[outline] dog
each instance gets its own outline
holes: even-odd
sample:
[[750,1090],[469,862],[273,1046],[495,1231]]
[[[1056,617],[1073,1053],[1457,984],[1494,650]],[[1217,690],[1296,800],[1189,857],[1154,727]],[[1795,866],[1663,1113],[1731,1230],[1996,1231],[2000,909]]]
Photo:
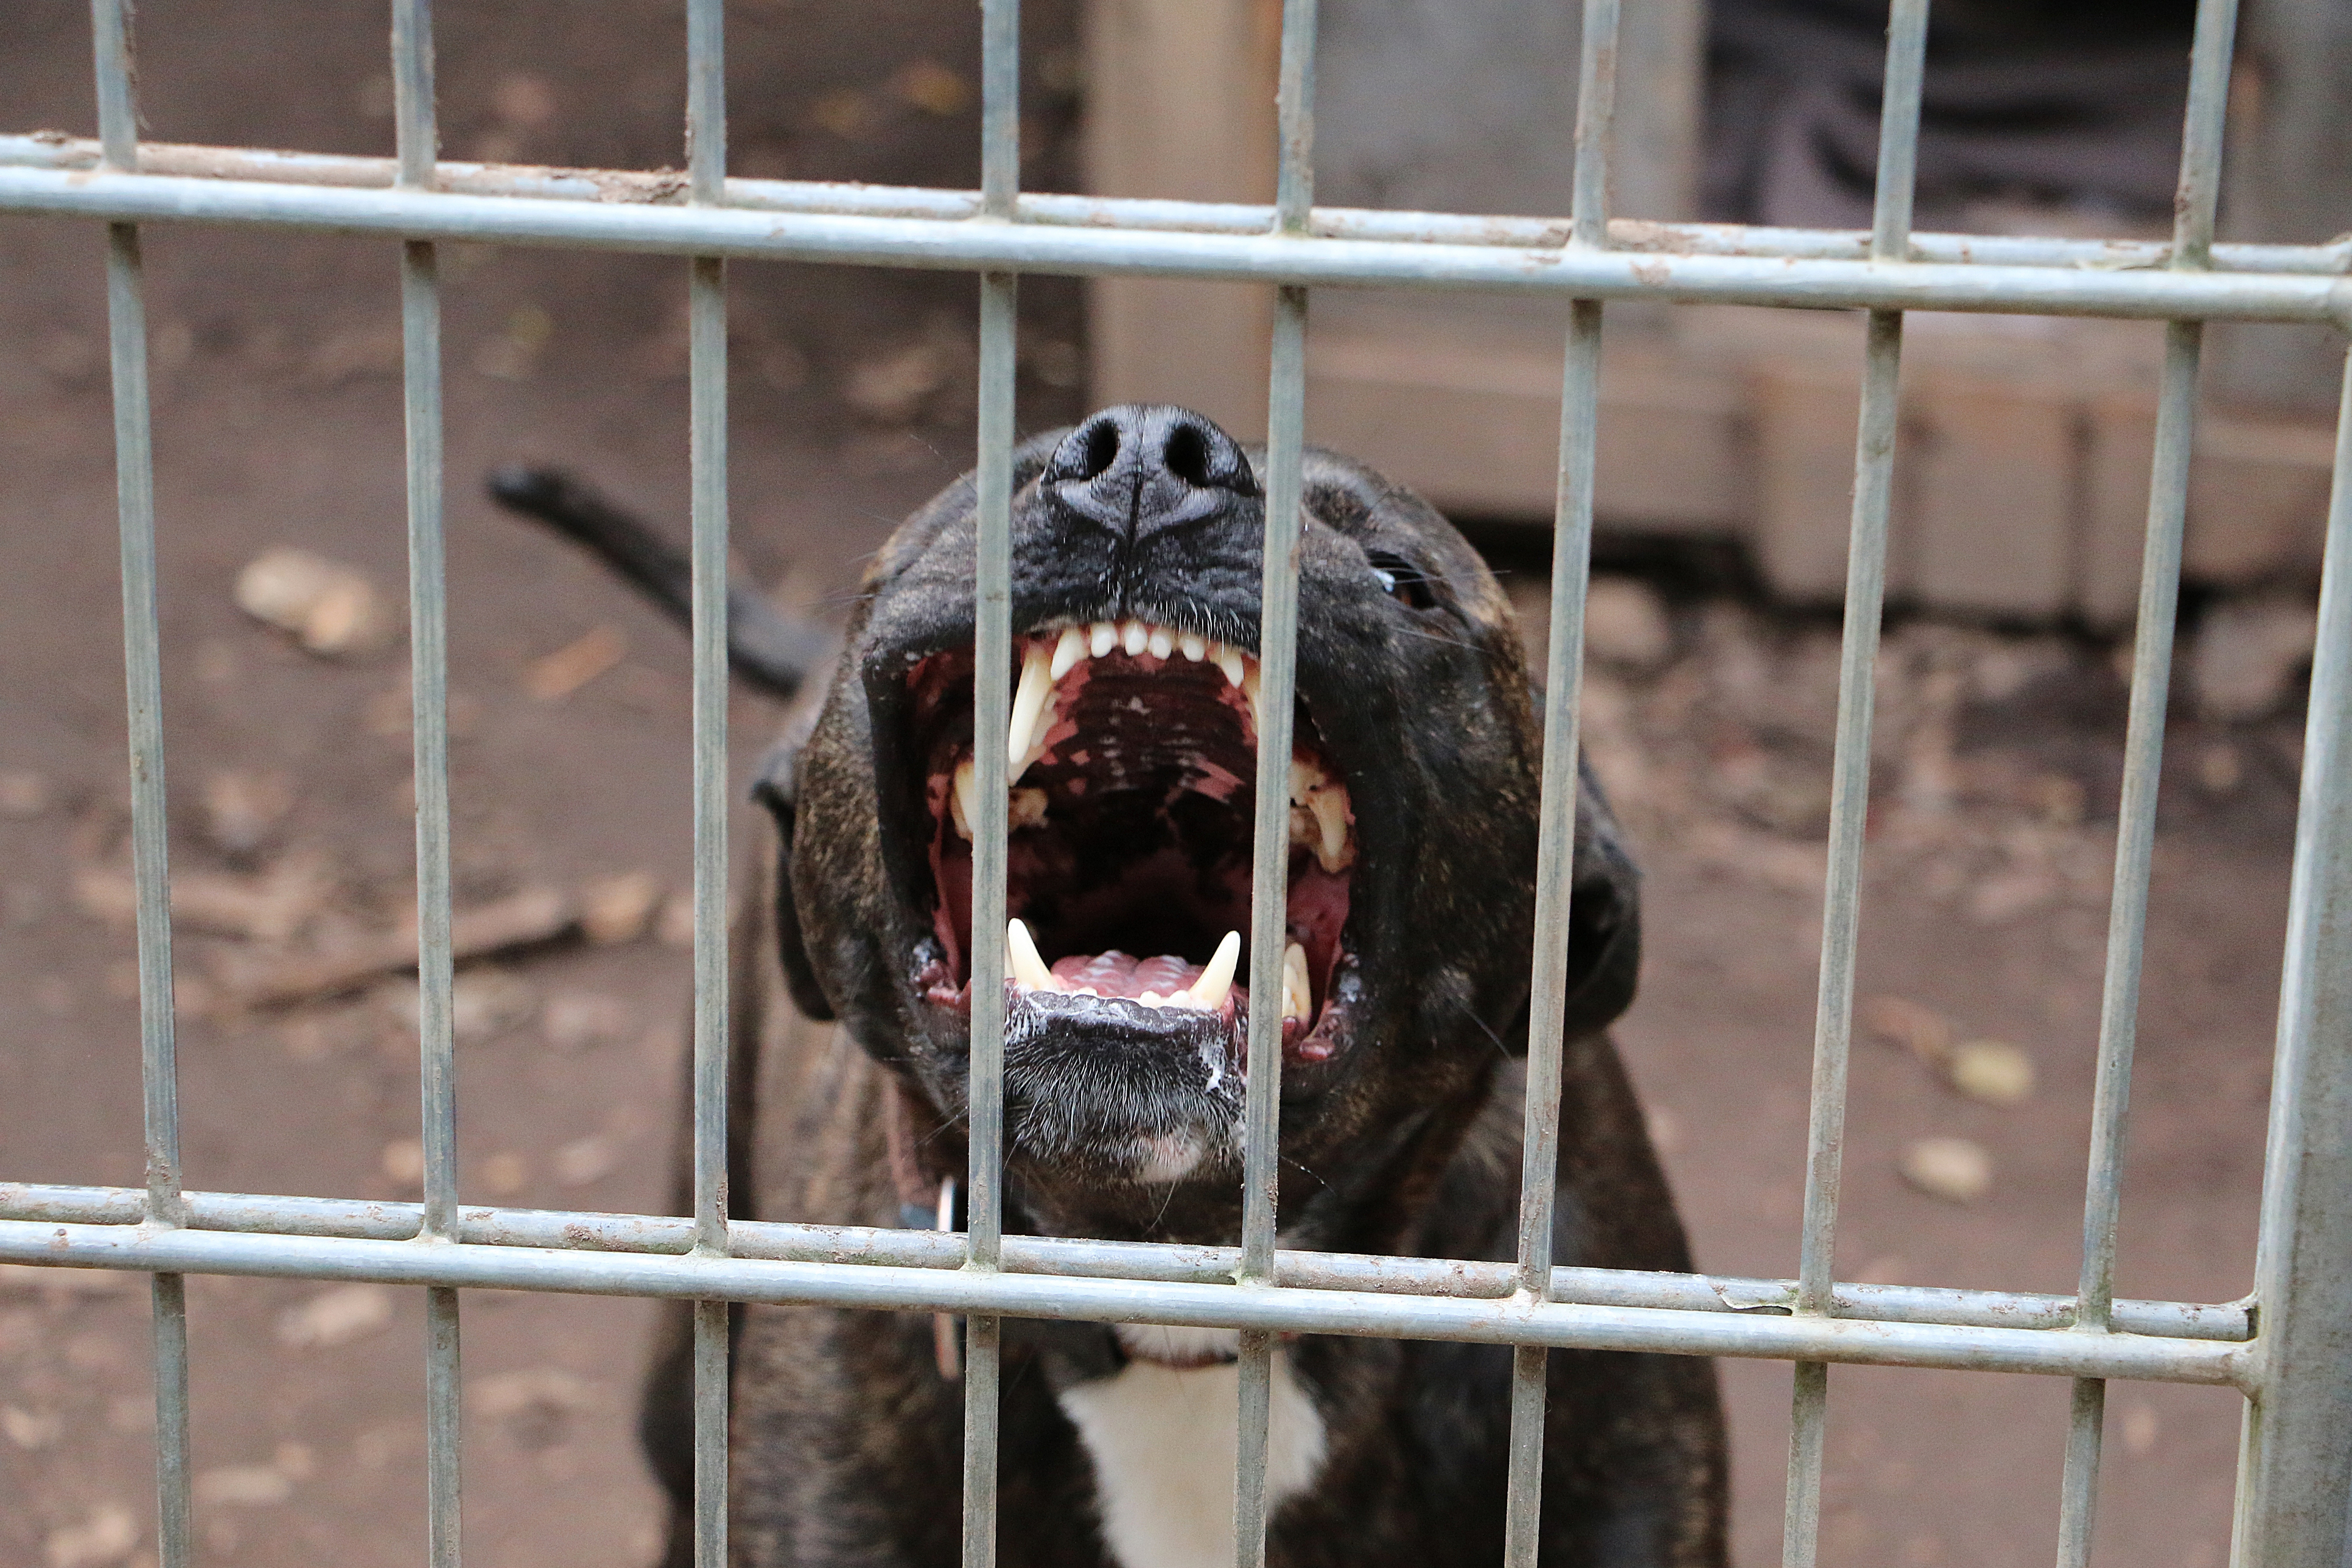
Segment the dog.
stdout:
[[[1360,464],[1312,448],[1305,455],[1286,961],[1279,975],[1246,974],[1264,458],[1192,412],[1128,405],[1020,446],[1013,458],[1012,612],[1018,674],[1012,721],[1004,1095],[1007,1230],[1099,1238],[1232,1244],[1240,1226],[1244,1022],[1253,1005],[1284,1007],[1278,1232],[1284,1247],[1501,1261],[1515,1251],[1541,735],[1513,614],[1481,558],[1433,507]],[[954,1225],[938,1195],[966,1161],[976,482],[967,475],[907,520],[871,563],[828,683],[814,680],[814,635],[736,593],[735,668],[805,713],[756,784],[777,834],[734,931],[730,1095],[735,1214],[839,1226]],[[731,1552],[743,1568],[958,1562],[962,1408],[950,1320],[826,1308],[739,1308],[732,1342]],[[1043,1568],[1219,1568],[1232,1561],[1237,1336],[1223,1331],[1005,1322],[999,1525],[1002,1561]],[[1507,1347],[1300,1335],[1276,1351],[1266,1475],[1270,1563],[1491,1565],[1502,1552],[1511,1354]],[[1661,1354],[1552,1352],[1540,1529],[1546,1564],[1717,1565],[1726,1554],[1726,1446],[1712,1363]],[[1685,1235],[1607,1027],[1633,999],[1640,949],[1638,876],[1607,805],[1588,774],[1577,805],[1555,1262],[1688,1272]],[[585,542],[681,614],[686,579],[677,553],[569,480],[520,471],[493,483],[501,499]],[[651,1373],[642,1426],[650,1459],[675,1499],[669,1563],[691,1561],[689,1331],[677,1312]]]

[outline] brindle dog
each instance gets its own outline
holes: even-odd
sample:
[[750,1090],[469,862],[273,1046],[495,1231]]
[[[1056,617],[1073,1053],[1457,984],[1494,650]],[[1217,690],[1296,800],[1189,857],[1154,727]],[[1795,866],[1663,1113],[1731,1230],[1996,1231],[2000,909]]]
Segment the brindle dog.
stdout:
[[[1015,637],[1006,1090],[1008,1227],[1048,1235],[1230,1244],[1239,1230],[1244,1026],[1251,1005],[1284,1006],[1279,1236],[1287,1248],[1504,1260],[1514,1249],[1541,738],[1511,610],[1479,557],[1433,508],[1361,465],[1319,451],[1306,458],[1286,958],[1280,976],[1235,973],[1248,913],[1263,499],[1257,458],[1195,414],[1126,405],[1020,447],[1014,464],[1013,616]],[[940,1178],[962,1167],[966,1095],[976,489],[967,477],[910,518],[876,557],[806,742],[775,752],[758,788],[780,831],[771,875],[739,920],[733,1015],[736,1213],[832,1225],[929,1224]],[[739,1313],[733,1364],[733,1559],[741,1565],[952,1564],[958,1561],[962,1390],[952,1381],[953,1329],[916,1315],[756,1307]],[[1006,1564],[1214,1568],[1232,1561],[1233,1336],[1211,1331],[1007,1324],[999,1546]],[[1267,1557],[1286,1568],[1493,1564],[1503,1548],[1508,1348],[1303,1335],[1276,1352]],[[1542,1549],[1547,1564],[1714,1564],[1724,1561],[1726,1458],[1713,1368],[1685,1357],[1575,1352],[1550,1355]],[[1639,949],[1637,875],[1591,778],[1578,802],[1555,1260],[1561,1265],[1687,1271],[1685,1237],[1606,1026],[1633,998]],[[676,607],[682,582],[644,531],[545,475],[502,477],[501,497],[584,538]],[[688,1562],[688,1348],[679,1317],[652,1374],[644,1427],[654,1464],[677,1499],[670,1561]],[[737,667],[781,690],[800,682],[808,640],[738,595]]]

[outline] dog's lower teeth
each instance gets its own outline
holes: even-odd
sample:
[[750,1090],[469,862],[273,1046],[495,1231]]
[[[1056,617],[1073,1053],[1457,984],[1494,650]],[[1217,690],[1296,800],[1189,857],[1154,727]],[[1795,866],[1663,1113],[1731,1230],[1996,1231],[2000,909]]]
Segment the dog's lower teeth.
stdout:
[[1311,1017],[1313,1008],[1305,952],[1302,945],[1294,942],[1287,945],[1284,955],[1282,978],[1283,1016],[1286,1021],[1294,1018],[1304,1022]]
[[1050,970],[1044,962],[1025,924],[1017,918],[1008,921],[1005,949],[1007,975],[1018,984],[1034,990],[1054,990],[1059,988]]
[[1241,933],[1231,930],[1221,942],[1209,963],[1188,990],[1192,1005],[1212,1011],[1221,1009],[1229,996],[1241,950]]
[[1318,764],[1295,756],[1289,772],[1290,843],[1310,849],[1323,870],[1335,874],[1352,866],[1355,857],[1349,825],[1349,799],[1344,784],[1328,776]]

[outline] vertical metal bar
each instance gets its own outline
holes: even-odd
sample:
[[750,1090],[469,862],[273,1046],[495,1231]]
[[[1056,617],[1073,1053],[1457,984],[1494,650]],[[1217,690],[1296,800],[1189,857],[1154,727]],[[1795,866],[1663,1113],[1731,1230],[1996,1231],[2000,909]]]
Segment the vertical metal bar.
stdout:
[[[1584,605],[1590,573],[1602,316],[1600,300],[1573,301],[1564,353],[1546,708],[1517,1252],[1518,1292],[1533,1300],[1548,1296],[1558,1167],[1559,1100],[1578,783]],[[1612,147],[1619,0],[1591,0],[1583,14],[1570,245],[1606,245],[1608,166]],[[1549,1353],[1538,1346],[1514,1350],[1504,1560],[1509,1568],[1535,1568],[1539,1551]]]
[[[2143,961],[2147,907],[2174,637],[2202,334],[2201,322],[2168,323],[2137,613],[2126,752],[2103,991],[2097,1070],[2086,1173],[2083,1255],[2074,1328],[2078,1331],[2108,1332],[2112,1326],[2116,1240]],[[2205,0],[2199,9],[2177,195],[2172,268],[2203,268],[2210,256],[2236,0]],[[2088,1568],[2094,1531],[2106,1393],[2103,1380],[2078,1379],[2073,1388],[2062,1486],[2056,1568]]]
[[[1872,311],[1868,319],[1852,514],[1809,1134],[1806,1190],[1796,1311],[1824,1316],[1832,1310],[1832,1273],[1848,1073],[1864,833],[1868,813],[1870,743],[1898,412],[1902,318],[1898,311]],[[1898,263],[1908,254],[1928,0],[1893,0],[1890,17],[1874,196],[1872,260]],[[1817,1554],[1828,1371],[1825,1363],[1798,1363],[1793,1370],[1791,1429],[1784,1530],[1783,1568],[1811,1568]]]
[[[124,632],[125,679],[140,997],[147,1224],[169,1227],[184,1224],[173,1010],[165,759],[163,736],[151,420],[142,253],[138,227],[120,223],[108,227],[107,281]],[[151,1288],[158,1505],[158,1559],[161,1568],[184,1568],[191,1560],[189,1518],[188,1357],[184,1277],[158,1273]],[[103,168],[134,172],[139,159],[131,16],[126,0],[92,0],[93,60]]]
[[2238,1568],[2339,1568],[2352,1521],[2352,357],[2347,360],[2340,402],[2286,940],[2256,1269],[2262,1373],[2242,1435],[2232,1563]]
[[[726,265],[718,258],[697,257],[689,264],[690,559],[694,951],[692,1158],[696,1256],[722,1257],[729,1251],[728,1215],[728,312]],[[730,1311],[724,1300],[698,1300],[693,1312],[694,1560],[698,1568],[725,1568],[729,1556]],[[724,202],[726,139],[723,9],[721,0],[688,0],[688,146],[689,200],[699,205]]]
[[[1003,1086],[1008,747],[1012,660],[1010,584],[1012,459],[1016,412],[1017,279],[1010,273],[984,273],[980,279],[980,359],[976,435],[978,500],[975,575],[975,773],[982,810],[974,825],[966,1187],[968,1268],[993,1272],[1000,1265],[1003,1214]],[[975,1315],[966,1321],[963,1369],[965,1410],[961,1563],[965,1568],[992,1568],[996,1556],[1001,1353],[1000,1321]],[[1011,221],[1019,186],[1019,9],[1017,0],[982,0],[982,217]]]
[[[1260,728],[1254,816],[1249,969],[1253,998],[1247,1025],[1244,1207],[1237,1284],[1247,1287],[1271,1283],[1278,1205],[1282,1012],[1277,984],[1287,942],[1287,795],[1275,781],[1286,779],[1292,752],[1307,309],[1306,288],[1278,287],[1272,334],[1258,665]],[[1285,0],[1278,84],[1278,168],[1276,233],[1306,235],[1312,205],[1313,92],[1317,0]],[[1270,1334],[1244,1331],[1239,1338],[1234,1544],[1236,1568],[1263,1568],[1265,1550],[1265,1472],[1274,1343]]]
[[[453,1020],[446,707],[446,654],[440,305],[436,247],[428,242],[404,242],[401,270],[417,897],[420,1068],[425,1202],[420,1241],[450,1243],[457,1238],[456,1071]],[[425,1375],[428,1561],[436,1568],[456,1568],[462,1559],[460,1328],[458,1293],[437,1286],[426,1291]],[[398,185],[426,189],[433,184],[437,141],[430,0],[394,0],[392,37]]]
[[[1012,664],[1010,594],[1011,462],[1014,416],[1015,279],[1009,274],[986,274],[982,278],[980,396],[977,433],[979,466],[975,769],[982,812],[973,827],[974,855],[967,1192],[968,1268],[992,1271],[1000,1266],[1002,1225],[1003,1075],[1008,739]],[[999,1322],[994,1317],[972,1317],[965,1333],[964,1568],[991,1568],[995,1555],[999,1402]]]

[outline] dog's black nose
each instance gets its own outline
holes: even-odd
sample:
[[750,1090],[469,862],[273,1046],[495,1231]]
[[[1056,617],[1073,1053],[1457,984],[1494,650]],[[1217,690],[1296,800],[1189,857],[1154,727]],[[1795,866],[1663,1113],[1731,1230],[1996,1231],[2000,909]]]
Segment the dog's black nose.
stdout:
[[1039,484],[1070,510],[1122,539],[1139,540],[1163,530],[1214,517],[1235,498],[1259,494],[1255,476],[1240,447],[1215,424],[1201,416],[1175,406],[1129,405],[1104,410],[1081,424],[1057,447]]

